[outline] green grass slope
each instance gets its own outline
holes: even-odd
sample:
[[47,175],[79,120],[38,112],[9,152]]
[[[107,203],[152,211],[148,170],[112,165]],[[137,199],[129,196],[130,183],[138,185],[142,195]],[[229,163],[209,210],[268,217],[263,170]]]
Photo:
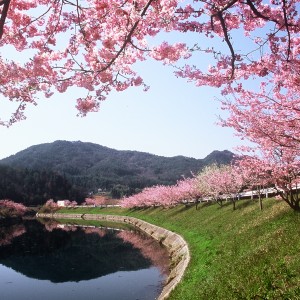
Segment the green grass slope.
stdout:
[[[104,209],[95,208],[87,210],[75,208],[76,212],[127,215],[137,217],[181,234],[189,244],[191,255],[191,260],[183,280],[172,293],[170,299],[186,300],[209,299],[300,299],[300,261],[299,257],[300,247],[299,231],[300,227],[300,214],[292,211],[284,202],[267,198],[264,202],[264,209],[260,212],[257,201],[238,201],[236,210],[232,211],[232,206],[228,203],[221,208],[216,204],[208,205],[202,204],[197,211],[194,206],[190,207],[180,206],[168,209],[158,208],[152,208],[140,210],[127,210],[118,208]],[[63,212],[70,212],[67,208]]]

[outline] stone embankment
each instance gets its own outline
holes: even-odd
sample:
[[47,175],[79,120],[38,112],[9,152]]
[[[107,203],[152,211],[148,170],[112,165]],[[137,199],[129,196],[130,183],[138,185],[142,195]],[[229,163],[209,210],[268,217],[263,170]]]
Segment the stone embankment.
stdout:
[[159,297],[158,300],[167,299],[170,293],[180,281],[190,260],[190,256],[188,246],[184,239],[179,235],[173,232],[149,223],[133,217],[109,215],[89,214],[60,214],[62,213],[46,214],[38,213],[36,217],[42,217],[64,219],[78,219],[95,220],[110,221],[129,224],[133,225],[152,237],[166,247],[169,253],[171,260],[171,270],[169,276]]

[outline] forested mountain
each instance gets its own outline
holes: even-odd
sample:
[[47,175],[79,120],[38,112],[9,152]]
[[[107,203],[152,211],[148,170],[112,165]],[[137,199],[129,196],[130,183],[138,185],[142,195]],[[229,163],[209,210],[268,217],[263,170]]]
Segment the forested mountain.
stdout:
[[180,156],[172,157],[164,157],[146,153],[134,151],[120,151],[112,149],[92,143],[63,141],[55,141],[55,142],[32,146],[11,156],[0,161],[0,165],[7,165],[11,167],[36,170],[47,170],[58,173],[68,179],[74,185],[78,187],[83,188],[87,191],[96,191],[100,188],[104,190],[111,191],[116,198],[122,194],[131,194],[147,186],[151,186],[157,184],[169,185],[174,183],[183,176],[187,177],[191,176],[191,172],[196,173],[205,166],[214,162],[221,164],[227,164],[232,160],[233,154],[229,151],[214,151],[204,159],[197,159]]
[[84,201],[85,194],[84,190],[79,187],[75,187],[66,177],[51,171],[13,168],[5,165],[0,165],[0,199],[10,199],[16,202],[21,203],[27,206],[44,204],[48,199],[52,198],[56,200],[59,199],[71,199],[80,203]]

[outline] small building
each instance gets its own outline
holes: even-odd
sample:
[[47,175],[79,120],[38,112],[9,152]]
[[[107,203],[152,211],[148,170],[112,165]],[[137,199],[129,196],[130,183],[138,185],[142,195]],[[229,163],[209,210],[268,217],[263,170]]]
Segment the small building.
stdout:
[[65,204],[65,200],[58,200],[57,202],[57,206],[60,207],[65,207],[66,205]]

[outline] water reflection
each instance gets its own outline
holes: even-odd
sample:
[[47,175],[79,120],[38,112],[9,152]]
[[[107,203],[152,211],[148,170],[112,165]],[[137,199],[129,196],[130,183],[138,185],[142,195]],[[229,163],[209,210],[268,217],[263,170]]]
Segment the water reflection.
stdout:
[[25,226],[22,224],[11,224],[11,226],[0,226],[0,246],[8,245],[12,243],[13,239],[25,233],[26,231]]
[[46,226],[35,221],[28,221],[23,224],[1,224],[0,237],[0,288],[3,299],[45,299],[45,293],[50,295],[48,299],[82,299],[86,298],[93,299],[155,299],[162,288],[162,284],[168,271],[168,256],[165,250],[151,239],[137,232],[89,227],[68,226],[57,223],[46,223]]

